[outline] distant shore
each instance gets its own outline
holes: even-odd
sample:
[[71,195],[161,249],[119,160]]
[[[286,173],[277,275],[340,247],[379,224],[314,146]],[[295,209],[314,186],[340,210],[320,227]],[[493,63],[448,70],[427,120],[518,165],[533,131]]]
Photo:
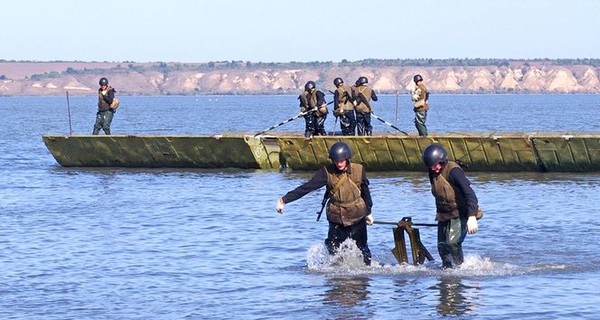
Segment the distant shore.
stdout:
[[437,60],[428,59],[410,60],[372,60],[354,62],[262,63],[231,61],[200,63],[155,62],[151,63],[119,62],[62,62],[8,61],[0,60],[0,96],[41,96],[64,95],[66,90],[73,95],[95,95],[100,77],[107,77],[121,95],[169,95],[298,94],[308,80],[317,82],[317,87],[325,91],[333,89],[332,79],[340,76],[350,85],[359,77],[366,76],[369,80],[369,85],[379,93],[406,93],[413,89],[412,77],[417,73],[422,75],[429,90],[438,93],[600,93],[600,59],[572,59],[550,60],[455,59]]

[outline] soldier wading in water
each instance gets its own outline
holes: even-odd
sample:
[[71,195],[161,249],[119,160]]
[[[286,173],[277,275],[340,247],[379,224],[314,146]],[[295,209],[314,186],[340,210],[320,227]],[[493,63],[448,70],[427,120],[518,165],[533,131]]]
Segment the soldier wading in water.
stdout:
[[371,265],[371,254],[367,242],[367,225],[373,224],[373,217],[371,213],[372,203],[369,187],[369,181],[366,176],[365,168],[360,164],[350,162],[352,154],[348,144],[341,142],[337,142],[330,147],[329,154],[332,163],[320,168],[311,179],[278,199],[276,209],[277,213],[282,213],[285,204],[299,199],[307,194],[326,185],[327,208],[326,212],[329,225],[328,235],[325,241],[329,254],[334,255],[344,241],[349,238],[355,241],[357,246],[362,252],[365,265]]
[[448,161],[446,150],[440,144],[431,144],[423,151],[423,162],[428,168],[432,194],[435,198],[436,208],[436,220],[438,224],[437,245],[439,254],[442,260],[443,268],[451,268],[462,264],[464,260],[462,244],[467,234],[475,234],[478,230],[478,220],[483,214],[479,208],[478,200],[460,164],[454,161]]

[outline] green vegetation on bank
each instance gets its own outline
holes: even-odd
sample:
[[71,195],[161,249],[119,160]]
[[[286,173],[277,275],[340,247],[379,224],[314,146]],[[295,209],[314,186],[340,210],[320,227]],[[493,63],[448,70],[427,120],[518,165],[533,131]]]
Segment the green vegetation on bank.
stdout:
[[[499,67],[518,66],[527,68],[532,65],[568,66],[581,65],[600,67],[600,59],[585,58],[581,59],[487,59],[478,58],[472,59],[467,58],[461,59],[457,58],[447,59],[367,59],[355,61],[349,61],[345,59],[340,62],[325,61],[301,62],[261,62],[239,61],[214,61],[202,63],[157,62],[145,63],[140,63],[125,61],[112,68],[90,68],[76,69],[69,67],[63,72],[54,71],[31,75],[29,79],[37,81],[45,79],[57,78],[63,75],[103,74],[109,71],[114,73],[134,71],[139,72],[155,71],[167,75],[171,72],[180,71],[204,72],[218,70],[245,69],[251,70],[262,69],[306,69],[344,67],[452,67],[460,66],[467,67],[495,66]],[[82,61],[49,61],[45,62],[35,61],[20,61],[0,59],[0,63],[64,63],[75,62],[79,63]],[[0,79],[6,79],[5,75],[0,74]]]

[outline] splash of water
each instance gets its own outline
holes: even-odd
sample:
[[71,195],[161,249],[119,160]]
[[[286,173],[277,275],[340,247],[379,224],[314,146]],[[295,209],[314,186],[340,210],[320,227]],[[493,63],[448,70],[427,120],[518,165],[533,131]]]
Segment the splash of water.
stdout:
[[371,266],[364,266],[362,254],[353,240],[347,239],[340,247],[336,255],[330,255],[323,244],[316,244],[310,247],[306,255],[307,267],[309,271],[331,274],[343,274],[352,275],[367,274],[390,275],[433,276],[481,277],[492,276],[512,276],[539,272],[540,268],[547,270],[561,268],[560,266],[547,266],[543,267],[519,266],[511,263],[493,262],[490,258],[477,255],[467,255],[462,265],[452,269],[442,269],[439,261],[433,261],[422,265],[381,263],[374,259]]

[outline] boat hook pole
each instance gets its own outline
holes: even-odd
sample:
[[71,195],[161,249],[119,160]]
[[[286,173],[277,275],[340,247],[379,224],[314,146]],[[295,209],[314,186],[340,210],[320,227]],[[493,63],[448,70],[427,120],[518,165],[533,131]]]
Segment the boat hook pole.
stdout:
[[412,226],[420,226],[435,227],[439,226],[437,224],[419,223],[413,223],[409,221],[388,222],[385,221],[374,221],[373,224],[391,225],[398,226],[402,224],[403,223],[407,223]]
[[398,131],[399,131],[405,135],[408,135],[408,133],[400,129],[394,125],[382,119],[376,115],[372,112],[371,111],[371,116],[380,121],[384,123],[394,129]]
[[[262,134],[274,129],[287,123],[307,114],[311,112],[314,112],[318,110],[316,107],[312,109],[304,112],[301,112],[295,116],[283,121],[280,123],[272,126],[266,129],[255,134],[254,137],[255,137]],[[326,104],[328,105],[334,102],[333,101],[328,103]]]
[[66,91],[67,105],[68,112],[69,130],[69,135],[72,135],[72,127],[71,116],[70,103],[68,91]]

